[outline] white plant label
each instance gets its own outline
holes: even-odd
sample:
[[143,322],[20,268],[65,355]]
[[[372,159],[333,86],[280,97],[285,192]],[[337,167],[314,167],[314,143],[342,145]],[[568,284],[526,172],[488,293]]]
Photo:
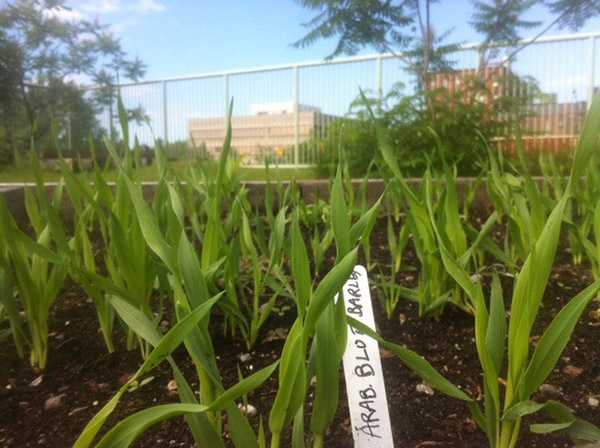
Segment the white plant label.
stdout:
[[[348,343],[343,359],[344,370],[349,406],[355,448],[393,448],[393,442],[388,408],[378,342],[348,325]],[[352,317],[375,330],[375,324],[366,268],[357,264],[343,289],[343,294],[347,315]]]

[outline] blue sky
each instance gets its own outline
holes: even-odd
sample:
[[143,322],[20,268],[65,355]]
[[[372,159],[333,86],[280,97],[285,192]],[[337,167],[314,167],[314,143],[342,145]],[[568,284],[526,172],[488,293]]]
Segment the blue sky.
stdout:
[[[67,19],[84,19],[104,23],[121,42],[123,50],[132,57],[138,55],[148,66],[144,80],[151,80],[312,61],[322,61],[334,50],[337,40],[319,41],[310,47],[301,49],[294,48],[290,45],[304,36],[308,30],[301,25],[314,17],[315,12],[303,8],[293,0],[70,0],[67,4],[72,9],[53,12]],[[223,77],[189,81],[149,84],[121,88],[121,94],[126,107],[140,107],[150,119],[152,131],[145,125],[132,125],[132,130],[144,143],[150,143],[157,137],[180,140],[187,140],[189,119],[225,116],[229,97],[234,99],[234,115],[249,115],[254,104],[290,102],[294,99],[293,70],[286,70],[228,77],[226,90]],[[580,40],[553,45],[543,44],[525,49],[510,67],[518,76],[530,76],[538,80],[542,92],[556,94],[560,101],[584,100],[589,96],[590,74],[589,42]],[[378,82],[376,61],[299,69],[299,103],[320,108],[323,113],[339,116],[348,113],[351,102],[356,99],[360,88],[373,96]],[[437,34],[455,28],[447,42],[476,43],[482,39],[467,24],[473,8],[470,0],[442,0],[431,8]],[[409,94],[414,83],[400,61],[390,58],[382,63],[382,89],[385,95],[397,82],[404,83],[404,93]],[[456,69],[476,67],[476,55],[473,50],[456,55]],[[536,7],[529,15],[529,19],[552,20],[543,8]],[[600,45],[596,44],[595,84],[600,85]],[[600,31],[600,18],[589,22],[579,32]],[[569,30],[552,29],[549,35],[572,34]],[[106,111],[101,118],[104,127],[108,129],[109,115]],[[88,85],[90,80],[75,75],[73,79]],[[374,48],[364,48],[360,54],[374,54]]]
[[[131,56],[138,55],[148,66],[145,79],[154,79],[202,73],[324,59],[335,48],[336,40],[321,41],[308,48],[302,49],[291,48],[290,44],[304,36],[307,30],[300,25],[310,20],[316,14],[292,0],[74,0],[67,4],[73,9],[64,15],[96,20],[108,25],[116,37],[120,39],[123,49]],[[465,43],[477,42],[480,38],[467,23],[472,9],[470,0],[443,0],[438,4],[434,4],[432,13],[437,33],[442,32],[450,28],[454,30],[449,40]],[[580,31],[600,31],[600,19],[593,19]],[[546,20],[550,19],[543,8],[536,7],[529,16]],[[568,34],[568,30],[554,28],[549,35]],[[373,49],[367,48],[360,53],[365,54],[374,53]]]

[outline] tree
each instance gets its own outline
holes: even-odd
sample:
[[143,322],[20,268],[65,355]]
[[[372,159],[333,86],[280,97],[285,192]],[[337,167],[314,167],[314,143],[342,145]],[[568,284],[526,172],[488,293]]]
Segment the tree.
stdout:
[[[432,25],[431,4],[440,2],[438,0],[296,0],[303,6],[319,13],[305,25],[311,31],[293,45],[297,47],[305,47],[322,38],[339,37],[338,43],[330,58],[343,54],[350,55],[369,45],[382,52],[389,52],[404,62],[408,69],[417,75],[418,86],[424,93],[426,106],[432,120],[436,121],[436,112],[431,94],[430,75],[451,69],[452,63],[447,57],[458,48],[458,44],[444,44],[451,30],[438,34]],[[478,74],[484,73],[484,69],[497,52],[497,43],[514,47],[508,58],[513,58],[525,45],[517,45],[522,31],[538,28],[542,22],[523,20],[523,16],[533,5],[542,3],[555,16],[554,20],[543,29],[537,38],[554,26],[567,27],[574,30],[582,26],[587,19],[600,14],[600,2],[585,0],[478,0],[473,3],[474,9],[470,23],[483,37]]]
[[[462,173],[472,173],[481,159],[482,137],[489,141],[493,137],[510,137],[514,125],[505,117],[519,117],[529,112],[522,106],[540,93],[535,80],[517,77],[506,65],[492,67],[490,62],[497,59],[500,49],[509,53],[503,62],[514,58],[528,43],[520,43],[521,33],[542,28],[536,39],[554,26],[577,29],[590,17],[600,15],[600,2],[582,0],[472,0],[473,10],[469,23],[483,37],[478,65],[472,70],[453,71],[452,54],[461,46],[455,43],[447,43],[452,30],[439,33],[432,24],[432,5],[442,0],[296,0],[302,5],[317,12],[316,16],[305,25],[310,31],[294,46],[303,47],[325,38],[338,38],[338,43],[330,58],[343,54],[351,55],[367,45],[381,52],[389,52],[404,63],[405,68],[415,75],[417,91],[407,94],[396,88],[383,98],[378,119],[389,129],[390,143],[402,161],[410,161],[418,170],[425,153],[430,160],[436,156],[435,143],[430,132],[432,128],[441,138],[448,152],[446,158],[457,164]],[[360,170],[365,166],[364,159],[372,155],[374,146],[365,143],[375,139],[369,125],[354,117],[346,119],[343,127],[348,146],[356,150],[351,158],[362,161],[355,166]],[[543,4],[555,17],[545,26],[541,22],[525,20],[524,15],[536,4]],[[516,92],[508,94],[496,94],[493,87],[497,80],[505,92]],[[338,136],[341,128],[339,124],[331,129],[332,135]],[[446,81],[455,88],[439,87]],[[324,154],[326,162],[332,154]],[[445,0],[445,4],[450,5],[453,0]]]
[[310,9],[319,11],[318,15],[304,26],[312,28],[305,37],[293,44],[297,47],[306,47],[321,38],[328,38],[339,35],[338,45],[329,58],[344,54],[355,54],[360,48],[370,45],[382,52],[388,52],[401,59],[418,78],[420,87],[425,93],[427,108],[435,120],[435,112],[430,94],[431,88],[428,78],[432,69],[438,70],[447,68],[445,55],[456,49],[456,45],[444,46],[436,36],[431,21],[430,6],[433,0],[420,1],[362,0],[298,0],[302,5]]
[[[2,130],[0,134],[6,149],[25,147],[30,136],[37,140],[48,137],[53,119],[64,119],[76,111],[79,122],[77,128],[80,134],[84,131],[93,132],[99,128],[95,116],[99,106],[109,101],[103,94],[114,95],[114,86],[118,77],[135,81],[142,77],[146,68],[138,58],[128,59],[121,48],[119,41],[112,36],[105,26],[76,18],[63,19],[64,14],[70,11],[63,0],[8,0],[0,8],[0,112]],[[107,88],[91,96],[84,96],[84,91],[72,80],[82,76]]]

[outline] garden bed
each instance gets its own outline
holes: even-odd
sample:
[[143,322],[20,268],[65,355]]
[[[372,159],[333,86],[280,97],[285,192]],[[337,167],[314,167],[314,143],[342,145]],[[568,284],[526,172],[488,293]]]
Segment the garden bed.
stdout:
[[[86,424],[136,370],[141,363],[139,351],[125,352],[124,332],[115,332],[116,353],[107,354],[98,326],[94,306],[78,285],[68,282],[51,311],[49,325],[51,334],[49,364],[43,372],[33,370],[27,360],[19,361],[10,342],[0,345],[0,447],[70,447]],[[380,349],[395,443],[396,447],[478,447],[487,445],[486,436],[477,426],[465,405],[430,388],[387,350]],[[393,318],[389,321],[377,300],[378,289],[371,287],[378,331],[384,339],[407,347],[422,355],[445,376],[472,397],[481,397],[482,377],[474,342],[473,319],[463,312],[448,307],[439,321],[429,318],[419,318],[417,304],[401,300]],[[600,318],[597,313],[598,303],[594,302],[582,316],[568,345],[554,371],[534,398],[540,401],[555,399],[569,406],[578,417],[596,424],[600,423],[598,401],[600,397]],[[223,334],[222,320],[218,313],[211,318],[211,332],[224,385],[232,387],[238,380],[238,366],[245,376],[271,363],[280,356],[285,335],[296,317],[292,309],[281,314],[273,313],[261,331],[256,348],[248,352],[242,339],[234,340]],[[566,245],[561,243],[533,334],[538,336],[565,304],[593,280],[588,265],[573,266]],[[106,424],[105,429],[132,413],[160,403],[179,402],[177,392],[168,389],[173,375],[168,365],[164,363],[152,372],[153,380],[125,396]],[[175,418],[157,425],[142,435],[134,444],[140,447],[194,447],[193,439],[183,418]],[[352,435],[341,370],[342,384],[339,410],[324,442],[327,447],[352,447]],[[572,447],[572,443],[568,438],[556,435],[536,436],[527,429],[532,420],[525,419],[519,447]],[[277,378],[275,374],[261,387],[247,398],[266,419],[277,390]],[[378,223],[371,237],[373,261],[389,264],[385,220]],[[194,365],[186,358],[186,352],[181,346],[174,356],[193,389],[197,385]],[[401,284],[416,288],[416,272],[402,273]],[[419,263],[410,245],[402,263],[417,267]],[[505,300],[510,300],[513,278],[502,276]],[[258,428],[259,418],[254,416],[252,423]],[[488,287],[491,279],[484,275],[483,280]]]

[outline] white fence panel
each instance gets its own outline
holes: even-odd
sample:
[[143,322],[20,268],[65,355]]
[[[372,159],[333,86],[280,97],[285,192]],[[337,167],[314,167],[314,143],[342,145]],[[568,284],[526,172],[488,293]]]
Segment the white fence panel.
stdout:
[[[140,112],[149,121],[145,123],[132,121],[129,134],[136,135],[142,144],[153,146],[155,138],[163,142],[176,143],[188,156],[201,155],[217,156],[224,136],[229,99],[234,98],[233,119],[233,147],[247,165],[263,165],[266,158],[281,165],[312,165],[319,158],[320,140],[325,139],[329,124],[337,117],[351,115],[351,105],[358,97],[360,88],[371,98],[384,100],[393,87],[399,87],[401,95],[412,95],[416,87],[415,75],[408,70],[405,62],[391,55],[373,55],[358,57],[207,74],[121,85],[120,89],[125,106]],[[523,49],[510,62],[505,61],[515,49],[499,48],[492,62],[496,66],[502,64],[514,75],[529,82],[513,84],[506,94],[527,96],[529,103],[526,109],[531,116],[523,119],[523,127],[535,138],[563,136],[570,139],[579,132],[581,120],[600,81],[600,33],[542,38]],[[479,64],[478,45],[467,45],[448,57],[455,72],[474,70]],[[115,104],[111,111],[105,111],[98,117],[106,130],[119,129]]]

